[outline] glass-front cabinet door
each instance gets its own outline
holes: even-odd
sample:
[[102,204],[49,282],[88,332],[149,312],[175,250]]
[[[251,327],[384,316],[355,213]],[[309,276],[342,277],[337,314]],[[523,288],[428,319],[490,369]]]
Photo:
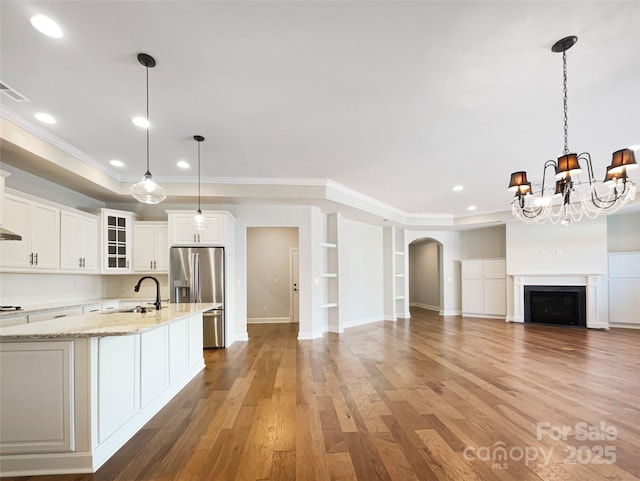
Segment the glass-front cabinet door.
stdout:
[[102,209],[103,227],[103,270],[107,272],[131,272],[132,235],[132,213],[107,209]]

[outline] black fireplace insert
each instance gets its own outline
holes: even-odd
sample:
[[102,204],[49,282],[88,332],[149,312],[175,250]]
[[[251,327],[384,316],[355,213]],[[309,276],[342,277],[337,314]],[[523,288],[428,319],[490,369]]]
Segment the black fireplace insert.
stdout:
[[524,323],[533,323],[586,327],[586,286],[541,286],[529,285],[524,287]]

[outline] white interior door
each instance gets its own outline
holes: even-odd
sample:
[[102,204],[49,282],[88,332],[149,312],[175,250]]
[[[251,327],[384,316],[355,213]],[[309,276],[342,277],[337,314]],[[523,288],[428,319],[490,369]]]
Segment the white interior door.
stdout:
[[291,284],[291,301],[290,318],[291,322],[299,323],[299,249],[290,249],[290,266],[291,270],[290,274]]

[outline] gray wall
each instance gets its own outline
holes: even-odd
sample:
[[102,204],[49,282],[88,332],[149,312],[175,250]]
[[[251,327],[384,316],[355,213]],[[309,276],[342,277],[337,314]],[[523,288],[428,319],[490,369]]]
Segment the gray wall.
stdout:
[[461,259],[499,258],[506,258],[506,225],[499,225],[480,229],[467,230],[460,233],[461,245]]
[[273,321],[281,321],[288,320],[290,315],[290,248],[298,248],[298,228],[285,227],[279,228],[270,228],[257,227],[247,229],[247,314],[248,322]]
[[640,251],[640,211],[630,213],[610,216],[607,219],[607,248],[608,252],[623,252]]
[[410,305],[438,310],[441,308],[441,291],[440,287],[441,271],[441,247],[438,242],[431,240],[424,240],[422,241],[417,241],[409,245],[409,301]]

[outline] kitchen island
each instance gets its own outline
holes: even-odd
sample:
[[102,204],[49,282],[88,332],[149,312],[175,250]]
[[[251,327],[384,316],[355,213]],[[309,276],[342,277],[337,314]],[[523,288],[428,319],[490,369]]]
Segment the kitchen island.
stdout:
[[202,313],[220,306],[210,303],[196,304],[169,304],[158,311],[97,313],[9,327],[0,329],[0,476],[94,472],[204,368],[202,334]]

